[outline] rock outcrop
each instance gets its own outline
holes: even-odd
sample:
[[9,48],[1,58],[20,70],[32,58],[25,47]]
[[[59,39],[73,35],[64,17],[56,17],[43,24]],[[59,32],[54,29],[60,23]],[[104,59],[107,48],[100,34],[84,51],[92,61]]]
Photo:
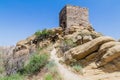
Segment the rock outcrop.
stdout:
[[74,59],[79,60],[84,58],[90,54],[91,54],[99,49],[99,47],[103,44],[107,42],[114,41],[114,39],[110,37],[102,36],[104,37],[100,37],[93,40],[84,44],[71,49],[69,51],[65,52],[65,56],[63,57],[65,57],[65,61],[67,61],[67,62],[73,58]]
[[100,37],[93,39],[92,40],[87,42],[83,44],[81,44],[73,48],[72,48],[64,53],[64,59],[66,64],[69,64],[76,61],[78,62],[78,61],[82,63],[83,64],[87,64],[91,63],[91,61],[95,63],[96,63],[96,65],[98,68],[104,66],[104,69],[100,68],[104,71],[108,71],[107,72],[113,71],[120,70],[120,58],[119,60],[120,54],[120,42],[115,41],[113,38],[105,36],[101,36],[103,37]]
[[[6,75],[10,75],[15,73],[19,70],[23,68],[24,64],[27,63],[27,62],[32,54],[34,54],[34,52],[35,52],[37,48],[42,48],[48,46],[50,44],[52,43],[50,42],[54,42],[58,39],[60,39],[63,33],[62,32],[62,28],[54,28],[56,29],[49,30],[45,30],[44,34],[43,32],[41,36],[39,33],[39,35],[35,35],[35,34],[29,37],[24,40],[22,40],[18,42],[13,50],[12,54],[10,54],[12,55],[8,57],[5,63],[5,65]],[[48,33],[49,31],[49,35]]]
[[74,42],[78,45],[80,45],[90,41],[103,35],[94,31],[89,31],[89,30],[85,28],[86,29],[82,28],[84,29],[76,29],[76,31],[74,33],[66,35],[65,36],[64,38],[66,39],[70,39],[74,41],[72,42]]
[[115,59],[119,57],[120,57],[120,45],[116,45],[116,46],[109,48],[106,53],[102,56],[100,61],[99,62],[100,67],[101,66],[107,64],[109,62],[110,62]]
[[25,40],[22,40],[17,43],[16,46],[16,48],[15,46],[11,53],[6,59],[5,63],[5,67],[6,75],[10,75],[15,73],[19,70],[23,68],[23,66],[29,59],[30,55],[34,53],[36,49],[36,46],[33,42],[34,39],[36,38],[35,35],[29,37]]

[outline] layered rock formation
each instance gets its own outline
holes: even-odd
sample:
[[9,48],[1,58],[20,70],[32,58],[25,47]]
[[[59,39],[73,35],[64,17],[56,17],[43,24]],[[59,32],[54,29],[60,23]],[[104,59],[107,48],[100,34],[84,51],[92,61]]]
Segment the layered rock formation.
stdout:
[[[114,68],[117,68],[114,70],[118,70],[120,69],[119,65],[120,67],[120,63],[118,59],[120,56],[120,42],[116,42],[113,38],[104,36],[94,39],[93,40],[86,43],[73,48],[69,50],[64,53],[64,58],[66,63],[69,64],[74,60],[86,60],[88,64],[91,60],[91,59],[95,59],[92,61],[95,62],[98,67],[109,65],[114,62],[113,66],[114,64]],[[117,62],[115,63],[114,61],[115,61]]]

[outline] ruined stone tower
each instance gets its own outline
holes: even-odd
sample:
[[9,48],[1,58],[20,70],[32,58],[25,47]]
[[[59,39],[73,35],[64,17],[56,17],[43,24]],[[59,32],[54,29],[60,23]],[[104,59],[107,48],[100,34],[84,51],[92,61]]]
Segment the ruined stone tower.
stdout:
[[91,24],[89,24],[89,20],[88,16],[89,18],[88,13],[88,9],[86,8],[84,8],[77,6],[66,5],[60,12],[59,15],[59,20],[60,18],[59,23],[60,27],[62,27],[64,29],[68,28],[72,26],[83,26],[85,27]]

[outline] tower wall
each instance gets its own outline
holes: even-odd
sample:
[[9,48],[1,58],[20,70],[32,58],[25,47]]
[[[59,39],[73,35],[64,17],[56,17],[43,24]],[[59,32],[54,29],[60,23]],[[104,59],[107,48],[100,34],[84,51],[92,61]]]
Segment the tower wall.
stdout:
[[78,6],[74,6],[68,5],[64,7],[61,11],[59,15],[60,22],[59,23],[62,28],[68,28],[72,26],[84,26],[85,27],[89,25],[89,20],[88,9],[86,8],[82,8]]

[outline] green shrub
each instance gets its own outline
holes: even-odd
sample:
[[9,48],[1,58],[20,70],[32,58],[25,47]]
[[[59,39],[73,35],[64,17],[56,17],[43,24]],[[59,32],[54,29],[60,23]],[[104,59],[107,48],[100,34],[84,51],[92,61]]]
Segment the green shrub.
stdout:
[[2,74],[5,70],[3,66],[1,64],[0,66],[0,74]]
[[43,29],[45,30],[42,30],[42,35],[45,36],[49,35],[49,33],[47,29]]
[[35,32],[35,34],[37,37],[37,39],[43,40],[52,36],[55,35],[55,34],[56,33],[51,30],[43,29],[42,31],[38,30],[39,31]]
[[49,36],[47,35],[52,34],[52,31],[45,29],[41,30],[43,31],[39,30],[36,32],[35,31],[35,35],[38,37],[43,36]]
[[60,47],[63,53],[68,50],[76,46],[77,44],[72,41],[74,40],[70,39],[66,39],[63,41],[62,42]]
[[47,63],[46,65],[46,67],[49,71],[49,69],[55,67],[56,65],[54,61],[55,60],[49,61],[48,65]]
[[62,79],[59,73],[56,65],[54,61],[55,60],[53,60],[49,61],[50,62],[46,65],[47,71],[48,69],[48,73],[45,77],[45,80],[62,80]]
[[34,54],[30,59],[29,63],[21,70],[19,71],[25,74],[32,74],[39,71],[41,67],[42,69],[43,65],[44,67],[47,62],[48,60],[48,55],[46,54]]
[[15,74],[10,76],[1,77],[0,80],[24,80],[24,76],[23,76],[19,74]]
[[81,72],[82,68],[82,66],[78,64],[76,64],[71,67],[77,72]]
[[43,33],[39,30],[35,32],[36,37],[37,36],[39,36]]
[[47,74],[45,77],[45,80],[53,80],[53,78],[51,74]]

